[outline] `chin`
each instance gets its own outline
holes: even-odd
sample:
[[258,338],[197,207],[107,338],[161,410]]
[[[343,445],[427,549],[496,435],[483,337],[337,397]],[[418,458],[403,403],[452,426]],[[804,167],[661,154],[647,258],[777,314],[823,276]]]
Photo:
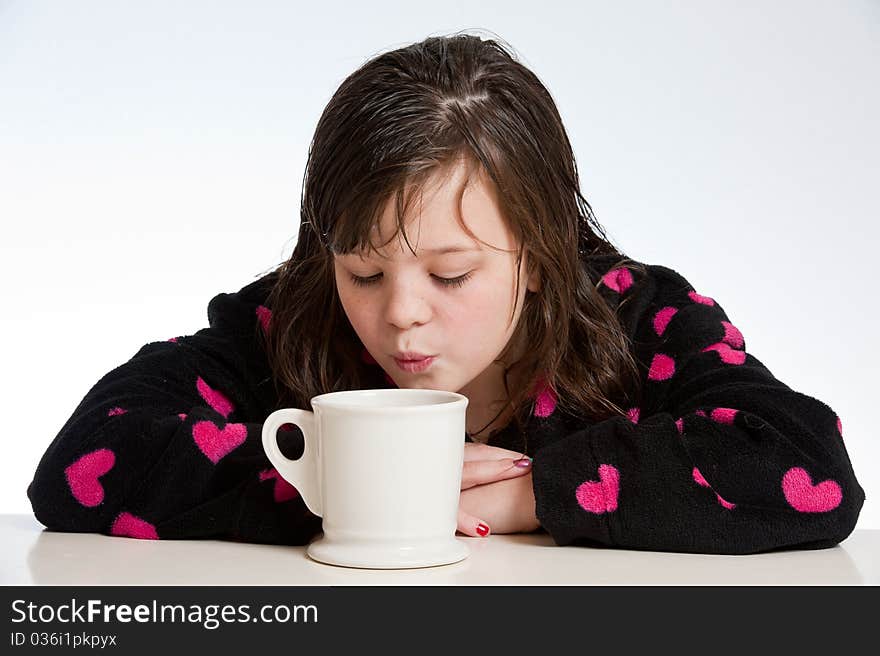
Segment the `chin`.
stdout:
[[416,380],[404,385],[398,385],[402,388],[413,389],[441,389],[429,384],[423,380]]

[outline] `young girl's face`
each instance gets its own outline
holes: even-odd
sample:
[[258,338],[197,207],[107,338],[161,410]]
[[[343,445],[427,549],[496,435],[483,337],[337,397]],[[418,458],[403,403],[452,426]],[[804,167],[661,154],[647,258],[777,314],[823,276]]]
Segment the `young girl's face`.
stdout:
[[[341,303],[353,328],[371,355],[400,388],[425,388],[455,391],[467,395],[472,405],[503,398],[502,368],[492,364],[507,344],[518,322],[526,290],[537,291],[537,276],[526,278],[527,252],[523,256],[520,270],[516,271],[516,241],[502,217],[492,189],[482,174],[474,176],[460,201],[464,222],[479,239],[508,252],[497,252],[471,239],[456,219],[458,205],[455,192],[464,181],[465,169],[459,162],[446,180],[432,179],[424,191],[423,201],[413,204],[413,217],[406,217],[407,236],[417,255],[411,253],[400,233],[385,245],[397,227],[393,204],[389,203],[379,221],[373,240],[386,260],[375,253],[335,255],[335,278]],[[409,350],[434,358],[424,371],[408,371],[395,361],[395,355]],[[450,246],[463,249],[456,252],[438,252]],[[521,275],[518,298],[516,292],[516,275]],[[513,321],[509,321],[515,303]]]

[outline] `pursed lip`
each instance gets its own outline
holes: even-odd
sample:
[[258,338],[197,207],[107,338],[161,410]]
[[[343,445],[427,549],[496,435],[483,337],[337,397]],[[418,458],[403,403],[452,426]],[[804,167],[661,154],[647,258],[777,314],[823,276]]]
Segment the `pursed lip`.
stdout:
[[397,360],[405,362],[415,361],[419,361],[431,357],[435,357],[435,356],[427,354],[420,353],[407,351],[408,352],[399,352],[392,355]]
[[416,360],[415,359],[405,360],[399,359],[395,357],[395,362],[398,368],[409,373],[420,373],[426,371],[433,363],[435,359],[435,356],[429,356]]

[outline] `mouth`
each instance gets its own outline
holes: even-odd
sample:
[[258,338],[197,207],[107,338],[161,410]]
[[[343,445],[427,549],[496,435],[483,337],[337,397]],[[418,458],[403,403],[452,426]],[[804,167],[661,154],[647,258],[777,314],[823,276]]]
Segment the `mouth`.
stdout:
[[[401,370],[411,373],[418,373],[427,370],[436,358],[436,356],[424,356],[420,358],[414,358],[402,359],[394,355],[394,361]],[[409,356],[411,354],[405,354]]]

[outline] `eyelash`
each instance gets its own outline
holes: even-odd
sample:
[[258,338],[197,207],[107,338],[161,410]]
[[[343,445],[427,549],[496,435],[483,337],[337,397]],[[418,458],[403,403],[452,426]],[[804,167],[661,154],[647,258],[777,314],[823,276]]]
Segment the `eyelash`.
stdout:
[[[469,272],[463,275],[453,278],[445,278],[434,276],[434,277],[441,285],[449,287],[460,287],[464,285],[471,276],[473,272]],[[362,286],[370,286],[377,283],[378,281],[376,277],[382,274],[377,274],[368,278],[361,277],[350,274],[350,278],[355,285]]]

